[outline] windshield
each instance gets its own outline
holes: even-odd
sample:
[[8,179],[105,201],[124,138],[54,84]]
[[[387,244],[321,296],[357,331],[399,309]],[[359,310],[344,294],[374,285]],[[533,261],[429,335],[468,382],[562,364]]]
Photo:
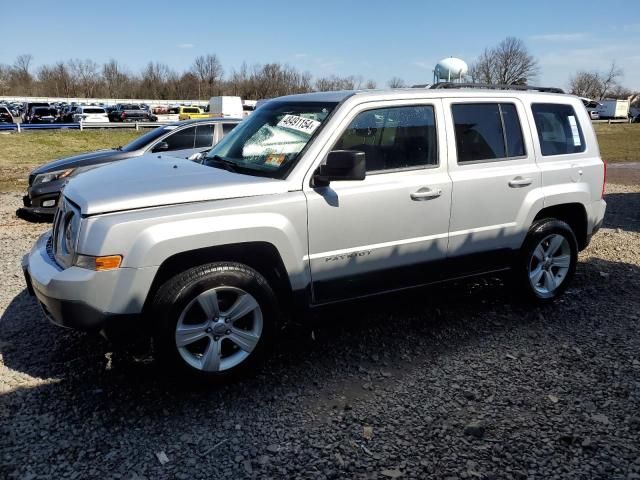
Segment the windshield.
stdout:
[[296,163],[298,156],[338,103],[332,102],[284,102],[272,101],[243,121],[210,150],[204,163],[211,166],[216,166],[216,162],[222,162],[240,172],[275,178],[283,178]]
[[154,129],[137,138],[128,144],[121,148],[126,152],[131,152],[143,148],[153,141],[177,127],[173,126],[167,126]]

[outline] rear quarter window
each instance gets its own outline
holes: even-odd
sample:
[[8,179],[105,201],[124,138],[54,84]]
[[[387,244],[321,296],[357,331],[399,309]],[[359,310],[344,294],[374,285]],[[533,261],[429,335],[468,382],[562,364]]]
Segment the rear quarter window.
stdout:
[[541,148],[542,156],[549,156],[578,153],[585,151],[586,147],[582,129],[574,109],[571,105],[565,104],[534,103],[531,107]]

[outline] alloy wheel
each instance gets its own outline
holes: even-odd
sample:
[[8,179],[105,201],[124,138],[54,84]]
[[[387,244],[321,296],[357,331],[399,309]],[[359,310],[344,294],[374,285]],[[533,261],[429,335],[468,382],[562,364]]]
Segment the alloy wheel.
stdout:
[[251,294],[237,287],[219,286],[202,292],[186,305],[181,314],[176,325],[175,336],[175,343],[178,351],[183,360],[195,369],[207,372],[221,372],[237,366],[247,359],[260,340],[263,328],[263,318],[261,309],[257,301]]
[[533,251],[529,264],[529,280],[531,285],[536,292],[543,297],[551,297],[564,281],[569,271],[571,264],[571,250],[569,242],[563,235],[557,234],[551,234],[542,239]]

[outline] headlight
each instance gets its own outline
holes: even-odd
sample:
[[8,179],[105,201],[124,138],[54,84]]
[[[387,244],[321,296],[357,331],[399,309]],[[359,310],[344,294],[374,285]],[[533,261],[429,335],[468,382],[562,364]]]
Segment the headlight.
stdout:
[[45,183],[60,179],[65,178],[72,174],[76,168],[70,168],[63,170],[57,171],[36,175],[34,180],[33,185],[36,185],[41,183]]
[[56,260],[62,266],[66,268],[72,265],[75,253],[77,240],[79,234],[81,219],[80,211],[70,203],[67,199],[63,199],[60,204],[54,220],[53,233],[53,249]]

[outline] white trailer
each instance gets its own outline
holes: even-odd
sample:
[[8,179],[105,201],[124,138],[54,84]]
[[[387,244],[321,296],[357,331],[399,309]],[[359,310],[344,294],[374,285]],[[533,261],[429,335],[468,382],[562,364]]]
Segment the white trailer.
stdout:
[[211,97],[209,103],[210,106],[209,113],[212,117],[230,117],[242,119],[244,117],[243,104],[241,98],[237,96],[219,96],[215,97]]
[[629,100],[609,99],[605,99],[607,100],[602,100],[597,110],[601,119],[627,118],[629,113],[630,104]]

